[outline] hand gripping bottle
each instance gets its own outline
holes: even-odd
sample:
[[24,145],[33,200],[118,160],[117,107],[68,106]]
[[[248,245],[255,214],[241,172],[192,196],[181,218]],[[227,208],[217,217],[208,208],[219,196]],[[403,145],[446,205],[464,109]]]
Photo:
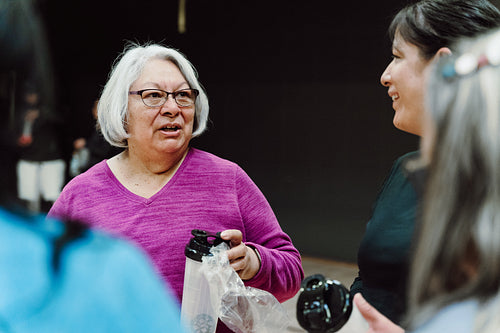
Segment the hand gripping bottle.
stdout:
[[200,271],[203,256],[211,256],[210,248],[223,242],[218,233],[217,235],[210,234],[205,231],[196,229],[191,232],[193,236],[186,246],[185,250],[186,260],[182,302],[181,313],[181,319],[191,333],[211,333],[215,332],[218,318],[217,309],[213,308],[210,298],[210,287],[208,282]]
[[352,301],[352,297],[350,293],[339,281],[333,280],[326,280],[324,276],[320,274],[315,274],[304,279],[301,286],[300,293],[297,303],[297,319],[300,325],[309,333],[354,332],[366,332],[368,325]]

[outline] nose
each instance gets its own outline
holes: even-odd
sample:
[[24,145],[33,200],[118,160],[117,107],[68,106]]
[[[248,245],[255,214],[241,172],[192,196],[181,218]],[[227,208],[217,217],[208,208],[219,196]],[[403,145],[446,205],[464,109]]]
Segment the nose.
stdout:
[[173,96],[167,95],[167,99],[165,103],[161,106],[160,110],[160,114],[163,115],[171,117],[175,117],[181,111],[180,108],[175,100]]
[[382,74],[380,80],[380,81],[383,86],[388,87],[391,83],[392,77],[391,79],[390,68],[390,64],[389,64]]

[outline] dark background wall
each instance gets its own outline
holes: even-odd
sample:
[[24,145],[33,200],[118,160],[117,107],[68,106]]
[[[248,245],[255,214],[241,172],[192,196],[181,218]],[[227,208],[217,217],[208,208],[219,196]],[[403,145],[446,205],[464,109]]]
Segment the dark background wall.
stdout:
[[181,35],[177,29],[178,1],[143,0],[139,1],[75,0],[71,1],[43,1],[41,6],[57,75],[61,116],[66,118],[69,136],[78,137],[92,130],[90,108],[105,82],[113,61],[123,49],[125,40],[160,42],[180,49],[198,69],[200,81],[207,90],[211,105],[209,130],[201,137],[193,140],[193,145],[234,161],[241,165],[262,190],[272,205],[284,230],[289,234],[302,254],[355,262],[357,249],[377,193],[395,158],[418,147],[418,139],[393,128],[391,102],[384,87],[379,84],[380,74],[391,59],[390,45],[385,31],[393,15],[407,1],[395,0],[353,1],[314,0],[302,1],[188,0],[186,9],[187,31]]

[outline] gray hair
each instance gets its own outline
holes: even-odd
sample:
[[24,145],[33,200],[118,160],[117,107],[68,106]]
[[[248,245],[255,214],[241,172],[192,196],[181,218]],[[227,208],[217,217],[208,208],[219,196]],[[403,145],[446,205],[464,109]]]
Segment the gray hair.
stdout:
[[187,60],[185,56],[175,49],[156,44],[145,45],[143,46],[130,43],[116,60],[107,82],[102,92],[98,105],[98,123],[104,137],[111,145],[119,147],[127,147],[127,140],[129,136],[127,132],[128,104],[128,93],[131,86],[139,77],[147,61],[151,59],[163,59],[171,61],[177,66],[191,88],[196,89],[200,92],[195,105],[195,117],[192,137],[202,134],[206,128],[208,117],[209,108],[208,99],[204,90],[198,80],[198,76],[196,70],[192,64]]
[[[499,293],[500,285],[500,93],[500,66],[480,65],[480,56],[492,53],[500,60],[500,30],[474,40],[465,40],[458,44],[456,55],[440,61],[431,75],[427,94],[428,110],[436,129],[428,180],[422,208],[422,222],[411,268],[408,317],[412,326],[417,326],[446,305],[469,298],[476,298],[483,304]],[[467,71],[456,66],[464,54],[476,61]],[[476,332],[493,332],[499,320],[488,329],[477,327]],[[449,75],[450,66],[458,71]]]

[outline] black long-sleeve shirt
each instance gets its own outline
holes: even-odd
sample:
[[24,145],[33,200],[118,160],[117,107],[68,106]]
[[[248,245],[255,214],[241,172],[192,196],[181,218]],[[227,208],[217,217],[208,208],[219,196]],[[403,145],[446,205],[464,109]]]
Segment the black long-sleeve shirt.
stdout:
[[400,157],[394,164],[389,175],[384,184],[375,203],[372,216],[367,225],[366,230],[358,251],[358,258],[359,274],[351,286],[351,294],[361,292],[366,300],[383,314],[396,323],[400,323],[406,307],[406,294],[410,253],[414,232],[418,200],[414,185],[410,181],[404,166],[404,162],[417,156],[419,152],[413,152]]

